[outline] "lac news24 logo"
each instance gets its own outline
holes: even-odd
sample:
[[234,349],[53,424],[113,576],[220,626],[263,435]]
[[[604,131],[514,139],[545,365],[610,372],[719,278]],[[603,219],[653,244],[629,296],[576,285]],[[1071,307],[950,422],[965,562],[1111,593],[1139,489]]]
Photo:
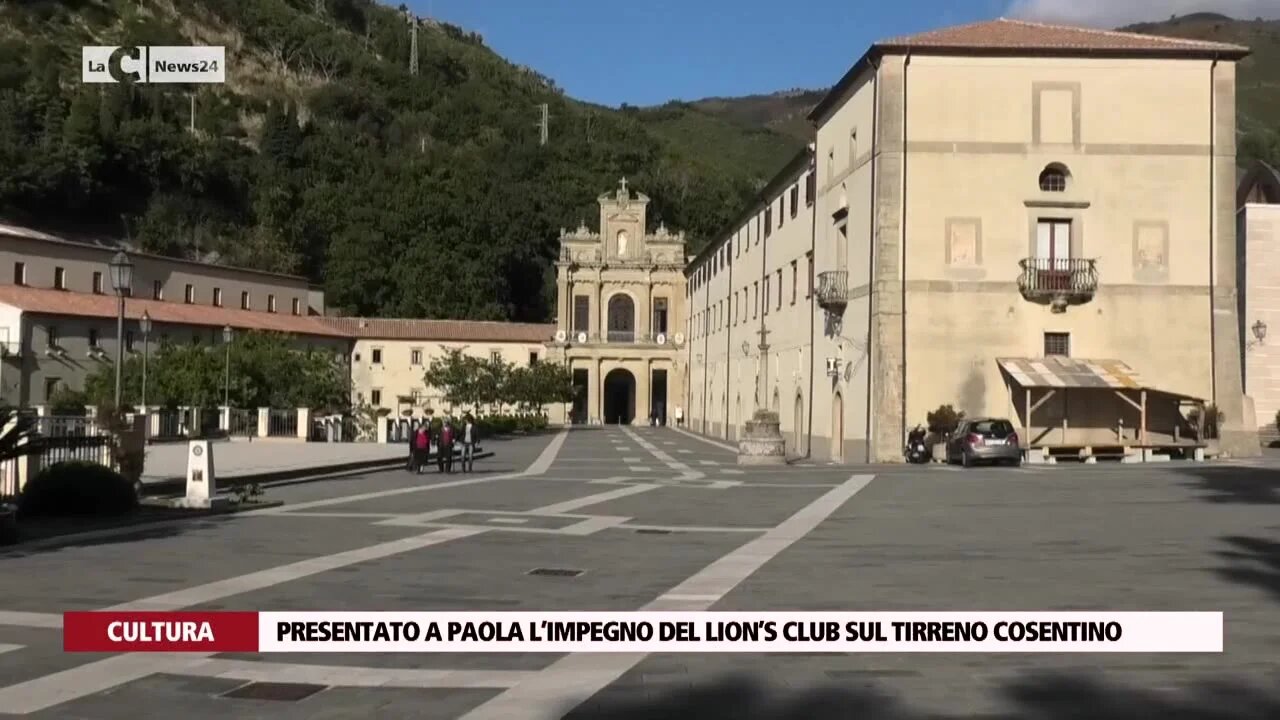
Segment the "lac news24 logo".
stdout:
[[84,46],[82,50],[82,83],[224,83],[226,76],[225,48],[220,46],[160,46],[140,47],[118,46]]

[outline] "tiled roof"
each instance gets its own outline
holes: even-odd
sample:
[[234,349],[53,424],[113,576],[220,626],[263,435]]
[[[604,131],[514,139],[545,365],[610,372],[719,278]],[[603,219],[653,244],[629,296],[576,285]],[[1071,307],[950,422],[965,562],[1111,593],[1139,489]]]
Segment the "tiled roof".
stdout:
[[1220,57],[1224,59],[1240,59],[1249,54],[1249,48],[1239,45],[1181,38],[1050,24],[1004,18],[994,19],[886,39],[874,43],[807,116],[813,122],[825,116],[843,94],[878,57],[891,52],[1052,55],[1131,57]]
[[325,317],[321,321],[336,329],[359,338],[399,340],[476,341],[536,343],[551,341],[556,331],[556,326],[551,324],[540,324],[430,319],[398,319],[342,317]]
[[1003,18],[995,20],[971,23],[877,41],[876,46],[887,48],[917,48],[1045,50],[1163,51],[1220,52],[1224,54],[1248,53],[1248,49],[1238,45],[1190,39],[1051,24]]
[[1077,388],[1151,390],[1189,399],[1199,399],[1173,392],[1155,389],[1146,384],[1137,371],[1122,361],[1111,359],[1085,359],[1055,356],[1039,358],[999,358],[996,363],[1022,388]]
[[[347,337],[346,333],[327,324],[320,317],[261,312],[134,298],[126,301],[126,319],[138,320],[145,311],[155,323],[179,324],[269,331],[301,335],[336,337]],[[33,313],[82,317],[113,318],[117,317],[117,299],[114,295],[77,293],[59,290],[0,284],[0,302]]]

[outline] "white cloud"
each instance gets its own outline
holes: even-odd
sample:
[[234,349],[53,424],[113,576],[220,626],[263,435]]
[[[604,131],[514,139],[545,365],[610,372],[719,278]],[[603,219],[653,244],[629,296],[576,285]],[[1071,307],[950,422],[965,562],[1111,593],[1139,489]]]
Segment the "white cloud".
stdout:
[[1214,12],[1234,18],[1251,20],[1258,17],[1269,19],[1280,18],[1280,0],[1010,0],[1006,16],[1017,18],[1098,27],[1112,28],[1134,23],[1166,20],[1172,15],[1182,15],[1199,12]]

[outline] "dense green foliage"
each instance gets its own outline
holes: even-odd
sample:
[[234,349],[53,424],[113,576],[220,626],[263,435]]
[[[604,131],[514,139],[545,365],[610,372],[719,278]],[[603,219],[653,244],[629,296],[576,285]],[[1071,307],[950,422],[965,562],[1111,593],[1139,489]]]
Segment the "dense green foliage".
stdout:
[[[0,215],[55,230],[128,237],[150,251],[300,273],[324,284],[330,306],[361,314],[545,321],[552,314],[551,270],[559,228],[595,218],[594,198],[624,177],[652,198],[651,221],[689,232],[694,248],[718,231],[799,143],[790,138],[705,115],[696,118],[696,132],[682,133],[679,119],[591,106],[566,98],[550,80],[495,55],[475,35],[446,24],[427,23],[418,32],[419,72],[409,74],[409,29],[401,12],[369,0],[36,0],[0,4]],[[229,82],[224,86],[86,85],[79,81],[79,47],[88,44],[225,44]],[[536,125],[539,103],[550,105],[550,143],[541,146]]]
[[1239,164],[1243,165],[1260,158],[1280,168],[1280,92],[1275,91],[1280,82],[1280,20],[1234,19],[1211,13],[1196,13],[1159,22],[1143,23],[1121,29],[1145,33],[1236,44],[1248,47],[1252,53],[1238,64],[1236,73],[1237,121],[1240,137],[1237,148]]
[[571,371],[561,363],[539,362],[529,366],[517,367],[499,358],[483,359],[467,355],[456,349],[447,351],[444,356],[433,358],[424,374],[424,384],[439,390],[446,401],[453,405],[467,407],[513,405],[530,412],[538,410],[547,404],[571,402],[574,396]]
[[[229,377],[230,406],[238,408],[310,408],[319,412],[344,411],[350,404],[351,384],[348,367],[330,351],[303,352],[286,336],[273,333],[252,332],[235,335],[228,355],[226,345],[196,344],[163,344],[149,358],[147,364],[147,404],[153,406],[181,406],[216,407],[224,404],[224,388]],[[109,404],[114,393],[115,372],[113,365],[104,365],[85,381],[85,393],[98,405]],[[140,405],[142,394],[142,356],[133,353],[126,360],[123,375],[123,402]],[[228,356],[231,371],[227,375]]]
[[18,513],[24,517],[55,516],[114,516],[128,513],[137,507],[138,499],[133,483],[107,466],[94,462],[73,461],[56,464],[45,468],[24,486],[18,502]]

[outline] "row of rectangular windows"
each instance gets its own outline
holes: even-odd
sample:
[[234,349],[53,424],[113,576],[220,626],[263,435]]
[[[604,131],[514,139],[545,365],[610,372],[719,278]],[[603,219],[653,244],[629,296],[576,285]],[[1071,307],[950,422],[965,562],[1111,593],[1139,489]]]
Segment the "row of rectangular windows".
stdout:
[[[775,303],[775,309],[781,311],[784,298],[784,270],[780,268],[763,278],[763,304],[760,290],[761,280],[754,281],[751,287],[744,286],[741,291],[734,291],[732,298],[722,299],[709,308],[696,314],[691,325],[696,337],[716,332],[726,326],[744,323],[748,320],[744,307],[751,297],[752,319],[757,319],[762,311],[767,317],[770,305]],[[798,260],[792,260],[790,264],[791,270],[791,285],[790,304],[796,304],[800,285],[798,270]],[[814,290],[814,265],[811,253],[806,253],[807,279],[806,300],[810,298]],[[771,279],[776,279],[777,292],[775,297],[771,288]]]
[[[423,364],[423,351],[420,349],[410,349],[410,366],[419,366]],[[377,365],[383,364],[383,348],[372,348],[370,360],[372,364]],[[490,353],[490,359],[496,362],[502,360],[502,351],[493,349]],[[539,354],[534,350],[529,353],[529,364],[533,365],[537,363],[539,359]],[[361,361],[360,355],[357,353],[353,359],[357,362]]]
[[[690,295],[716,275],[721,268],[731,265],[732,258],[740,256],[745,245],[748,249],[752,243],[751,226],[747,224],[730,238],[706,261],[695,272],[685,291]],[[800,183],[798,182],[777,198],[778,217],[777,228],[783,228],[787,214],[788,196],[790,200],[790,217],[794,219],[798,216],[800,201]],[[761,214],[756,217],[757,230],[755,236],[755,244],[759,244],[761,238],[767,239],[772,235],[774,203],[771,201]],[[805,200],[806,206],[811,206],[814,202],[816,194],[816,176],[812,171],[804,176]]]
[[[27,286],[26,267],[25,263],[20,261],[14,263],[13,284],[20,286]],[[59,290],[67,290],[65,267],[55,267],[53,288]],[[92,293],[97,294],[104,294],[104,279],[102,271],[94,271],[92,277]],[[184,294],[184,303],[195,304],[195,287],[191,284],[186,284]],[[223,307],[222,288],[214,287],[212,293],[212,306]],[[153,283],[153,300],[163,300],[163,282],[156,279]],[[251,310],[251,297],[249,291],[242,291],[240,304],[242,310]],[[292,315],[302,315],[301,302],[300,298],[292,298]],[[275,294],[268,294],[268,312],[277,312],[276,298]],[[127,297],[134,296],[130,288],[124,292]]]

